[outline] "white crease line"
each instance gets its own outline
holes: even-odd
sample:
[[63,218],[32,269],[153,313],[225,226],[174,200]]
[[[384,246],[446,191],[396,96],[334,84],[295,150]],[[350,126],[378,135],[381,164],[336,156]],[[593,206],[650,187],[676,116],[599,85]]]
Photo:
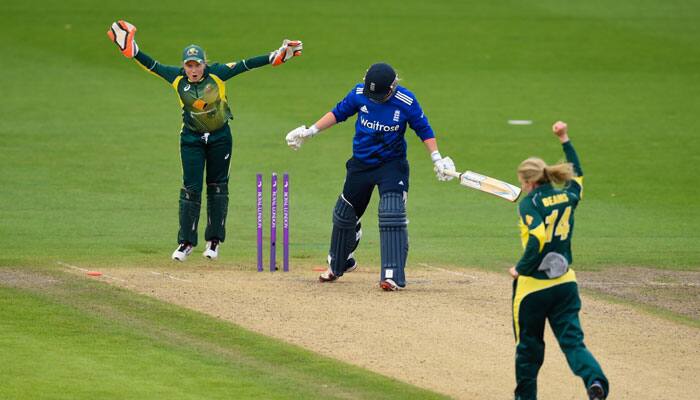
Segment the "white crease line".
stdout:
[[613,282],[607,283],[599,283],[587,282],[583,281],[578,283],[584,287],[604,287],[608,286],[629,287],[645,287],[649,286],[670,287],[700,287],[700,284],[692,283],[672,283],[652,282],[630,283],[617,283]]
[[[69,264],[65,263],[61,261],[57,261],[57,264],[62,265],[62,266],[77,270],[87,273],[88,272],[90,272],[90,270],[79,267]],[[100,275],[106,278],[115,280],[123,282],[127,282],[126,280],[109,275],[105,274]]]
[[462,276],[470,278],[474,280],[478,280],[479,279],[475,276],[471,275],[460,272],[450,270],[438,267],[435,267],[430,265],[426,263],[419,263],[418,265],[437,270],[443,272],[455,275]]
[[178,278],[167,273],[161,273],[153,271],[149,271],[152,273],[150,274],[159,275],[163,275],[171,279],[179,281],[191,283],[191,281],[189,280]]
[[75,266],[65,263],[61,261],[57,261],[57,264],[70,268],[78,270],[85,272],[89,272],[89,270]]

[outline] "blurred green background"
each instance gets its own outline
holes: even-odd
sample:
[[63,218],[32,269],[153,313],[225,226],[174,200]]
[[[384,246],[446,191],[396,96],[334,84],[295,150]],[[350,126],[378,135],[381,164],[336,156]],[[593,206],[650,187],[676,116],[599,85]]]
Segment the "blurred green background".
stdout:
[[[125,0],[114,2],[28,0],[6,4],[2,29],[4,105],[0,126],[0,236],[3,244],[0,265],[54,265],[58,260],[86,265],[166,265],[176,244],[178,191],[181,184],[178,143],[180,112],[174,90],[121,55],[104,34],[113,20],[122,18],[138,26],[137,40],[142,50],[165,64],[178,64],[182,47],[194,42],[204,47],[212,61],[228,62],[270,52],[286,37],[304,40],[304,55],[278,68],[265,67],[236,77],[227,84],[235,120],[228,235],[218,265],[255,269],[255,172],[265,173],[266,233],[268,228],[269,176],[272,171],[291,173],[292,266],[324,263],[331,226],[331,212],[344,178],[344,161],[350,156],[354,122],[349,121],[307,142],[298,153],[286,148],[284,134],[302,124],[310,125],[345,95],[372,62],[387,61],[396,67],[404,85],[416,93],[436,132],[442,154],[453,158],[459,169],[469,169],[516,183],[515,166],[527,156],[538,155],[552,163],[564,157],[549,129],[552,121],[567,120],[586,175],[585,199],[577,214],[574,250],[577,267],[592,269],[626,265],[700,269],[698,157],[697,111],[700,107],[700,3],[683,1],[590,1],[577,3],[557,1],[365,1],[343,2],[312,1],[202,2],[190,4]],[[411,244],[409,268],[423,263],[500,269],[514,264],[520,254],[515,206],[485,194],[435,180],[429,158],[417,136],[407,133],[412,174],[408,206]],[[379,256],[375,198],[363,220],[365,236],[357,254],[361,264],[377,267]],[[532,126],[509,126],[507,119],[533,119]],[[193,263],[204,263],[198,254]]]

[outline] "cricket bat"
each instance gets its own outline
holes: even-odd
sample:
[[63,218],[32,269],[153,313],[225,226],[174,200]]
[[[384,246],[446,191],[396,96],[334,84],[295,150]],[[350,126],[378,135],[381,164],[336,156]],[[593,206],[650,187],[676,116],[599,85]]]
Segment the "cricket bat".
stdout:
[[488,193],[509,201],[513,202],[517,201],[521,192],[520,188],[503,181],[470,171],[466,171],[462,173],[455,171],[444,171],[445,174],[459,179],[461,185]]

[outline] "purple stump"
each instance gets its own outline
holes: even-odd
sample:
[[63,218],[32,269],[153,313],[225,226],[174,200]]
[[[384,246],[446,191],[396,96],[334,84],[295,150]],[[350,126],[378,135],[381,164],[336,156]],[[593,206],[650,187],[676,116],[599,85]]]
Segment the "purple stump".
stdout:
[[258,272],[263,272],[263,189],[262,174],[256,174],[257,200],[256,204],[257,208],[257,213],[256,217],[257,221],[257,268]]
[[289,177],[288,173],[284,173],[283,176],[283,271],[288,273],[289,269]]
[[276,225],[277,203],[277,174],[272,172],[271,185],[271,198],[270,241],[270,272],[274,272],[276,269]]

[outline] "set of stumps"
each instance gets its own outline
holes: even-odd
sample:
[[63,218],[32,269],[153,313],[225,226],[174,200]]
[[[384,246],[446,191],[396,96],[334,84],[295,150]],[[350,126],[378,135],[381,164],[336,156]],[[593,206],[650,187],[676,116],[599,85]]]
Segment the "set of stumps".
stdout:
[[[276,260],[277,220],[277,212],[278,174],[273,172],[271,176],[270,223],[270,244],[269,271],[274,273],[277,269]],[[289,174],[284,172],[282,182],[282,217],[283,239],[283,257],[282,268],[284,272],[289,272]],[[256,176],[256,181],[257,195],[256,199],[257,221],[257,268],[258,272],[264,271],[263,260],[263,174],[259,173]]]

